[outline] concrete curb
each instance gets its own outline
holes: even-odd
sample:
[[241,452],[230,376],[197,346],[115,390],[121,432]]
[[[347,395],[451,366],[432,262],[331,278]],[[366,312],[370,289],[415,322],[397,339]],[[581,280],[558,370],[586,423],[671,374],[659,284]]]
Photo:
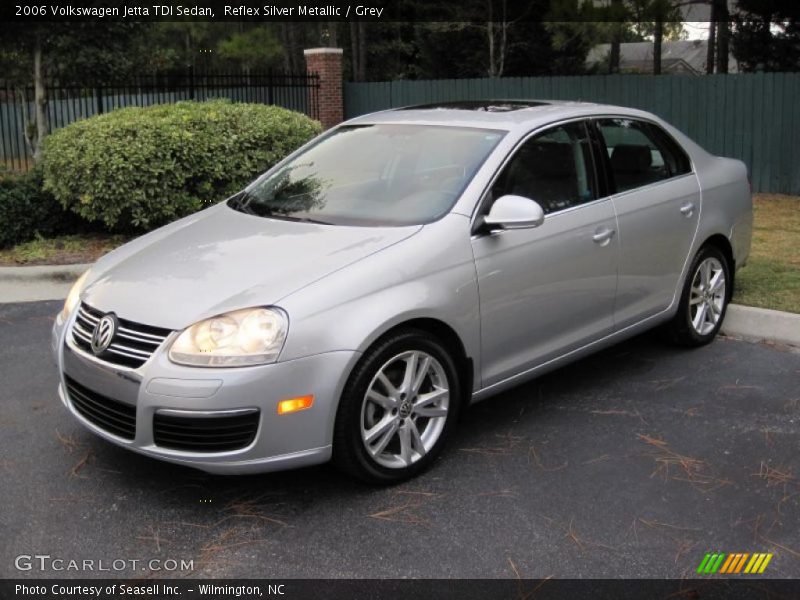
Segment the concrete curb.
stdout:
[[44,280],[67,281],[71,282],[75,280],[92,265],[90,264],[75,264],[71,265],[43,265],[11,267],[0,267],[0,282],[11,281],[23,281]]
[[87,264],[77,264],[73,265],[49,265],[21,267],[0,267],[0,303],[27,302],[49,300],[63,300],[67,295],[73,283],[91,265]]
[[789,345],[800,346],[800,314],[796,314],[773,310],[732,304],[728,307],[721,331],[725,335],[753,341],[770,341]]
[[[73,281],[92,265],[89,264],[16,267],[0,267],[0,302],[22,302],[65,298]],[[800,347],[800,314],[796,314],[773,310],[730,304],[721,331],[724,335],[755,341],[770,341]]]

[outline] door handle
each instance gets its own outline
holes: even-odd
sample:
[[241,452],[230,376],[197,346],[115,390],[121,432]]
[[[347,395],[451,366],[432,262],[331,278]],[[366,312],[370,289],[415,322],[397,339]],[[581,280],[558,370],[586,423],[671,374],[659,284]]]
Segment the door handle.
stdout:
[[693,202],[688,202],[680,207],[680,211],[683,215],[687,217],[691,217],[694,211],[695,206]]
[[615,229],[605,228],[601,228],[603,229],[598,229],[592,237],[593,242],[605,246],[611,239],[615,233]]

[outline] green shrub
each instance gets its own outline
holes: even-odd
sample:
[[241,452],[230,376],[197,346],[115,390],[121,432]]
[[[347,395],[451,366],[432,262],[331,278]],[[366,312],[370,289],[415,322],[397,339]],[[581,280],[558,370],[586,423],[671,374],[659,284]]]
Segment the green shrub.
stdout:
[[277,107],[255,104],[235,104],[221,99],[202,103],[189,102],[140,108],[126,108],[77,122],[55,132],[45,139],[43,158],[44,185],[63,205],[90,221],[102,221],[111,230],[148,230],[198,210],[208,203],[217,202],[234,193],[320,131],[320,124],[301,114]]
[[0,181],[0,249],[34,239],[37,235],[44,236],[57,235],[61,233],[75,233],[87,230],[87,224],[81,221],[77,215],[67,212],[53,196],[42,189],[42,169],[36,168],[22,175],[4,176]]

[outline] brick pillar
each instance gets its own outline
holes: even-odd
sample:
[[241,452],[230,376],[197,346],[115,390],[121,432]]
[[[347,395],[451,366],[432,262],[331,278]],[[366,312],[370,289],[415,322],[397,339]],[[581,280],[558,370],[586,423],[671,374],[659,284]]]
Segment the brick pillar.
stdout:
[[338,48],[316,48],[304,50],[307,74],[318,74],[320,87],[316,90],[319,109],[317,117],[325,129],[335,126],[344,120],[343,107],[342,62],[343,49]]

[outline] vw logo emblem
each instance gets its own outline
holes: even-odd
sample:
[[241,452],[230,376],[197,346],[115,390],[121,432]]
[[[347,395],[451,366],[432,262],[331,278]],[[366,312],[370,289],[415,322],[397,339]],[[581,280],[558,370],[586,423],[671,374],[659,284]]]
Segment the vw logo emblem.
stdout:
[[99,355],[107,349],[111,343],[116,332],[117,324],[116,319],[113,314],[107,314],[100,319],[94,329],[91,341],[91,348],[95,355]]

